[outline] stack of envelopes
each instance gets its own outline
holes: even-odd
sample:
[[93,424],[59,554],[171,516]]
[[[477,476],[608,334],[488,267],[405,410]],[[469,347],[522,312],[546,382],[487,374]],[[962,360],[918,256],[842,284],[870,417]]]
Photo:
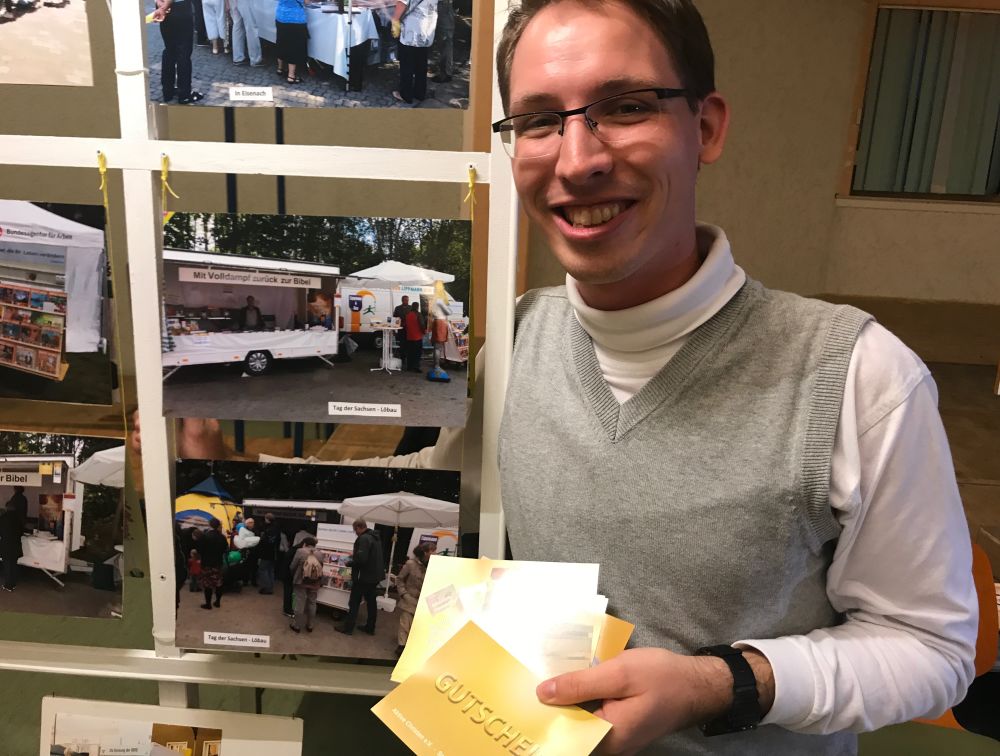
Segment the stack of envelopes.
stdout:
[[598,594],[599,565],[431,557],[407,643],[390,679],[402,684],[372,709],[415,753],[443,756],[450,754],[584,754],[593,751],[611,725],[579,708],[541,705],[534,692],[538,683],[555,675],[587,668],[622,652],[631,634],[632,625],[607,615],[607,598]]

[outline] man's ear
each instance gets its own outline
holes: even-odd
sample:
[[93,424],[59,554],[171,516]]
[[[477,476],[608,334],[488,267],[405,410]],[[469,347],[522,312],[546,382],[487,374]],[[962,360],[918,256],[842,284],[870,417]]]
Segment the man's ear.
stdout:
[[722,153],[728,131],[730,120],[730,109],[726,100],[717,92],[713,92],[703,100],[700,107],[699,122],[700,139],[701,145],[699,156],[700,164],[710,164],[718,160]]

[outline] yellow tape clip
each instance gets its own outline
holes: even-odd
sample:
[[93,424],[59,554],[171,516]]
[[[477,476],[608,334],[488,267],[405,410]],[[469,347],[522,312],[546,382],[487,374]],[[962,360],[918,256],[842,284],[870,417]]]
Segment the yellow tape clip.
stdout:
[[476,200],[474,192],[476,183],[476,170],[474,165],[470,164],[468,167],[468,192],[463,201],[470,203],[470,221],[474,221],[474,215]]
[[178,200],[179,197],[170,186],[168,181],[169,173],[169,157],[165,154],[161,154],[161,208],[165,223],[168,214],[167,205],[167,198],[168,194]]
[[102,194],[104,207],[107,213],[110,212],[107,179],[107,160],[106,156],[102,151],[98,151],[98,167],[101,180],[99,188]]

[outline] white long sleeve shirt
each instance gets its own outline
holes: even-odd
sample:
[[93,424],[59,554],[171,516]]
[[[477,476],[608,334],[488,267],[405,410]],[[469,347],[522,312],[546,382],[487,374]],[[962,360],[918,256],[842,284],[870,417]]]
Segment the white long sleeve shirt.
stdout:
[[[881,325],[871,321],[862,329],[850,361],[832,459],[829,502],[842,529],[827,577],[827,593],[833,608],[846,614],[845,623],[801,636],[743,640],[733,645],[758,648],[773,665],[775,700],[763,722],[806,733],[870,730],[923,715],[937,715],[961,700],[971,682],[979,609],[972,577],[970,540],[945,433],[937,408],[937,390],[926,367],[917,356]],[[747,276],[734,262],[723,230],[700,224],[697,237],[705,259],[695,276],[680,288],[643,305],[620,311],[599,311],[585,305],[572,278],[567,277],[567,294],[580,322],[593,339],[596,355],[613,394],[623,403],[642,388],[684,344],[688,335],[722,308],[741,287]]]

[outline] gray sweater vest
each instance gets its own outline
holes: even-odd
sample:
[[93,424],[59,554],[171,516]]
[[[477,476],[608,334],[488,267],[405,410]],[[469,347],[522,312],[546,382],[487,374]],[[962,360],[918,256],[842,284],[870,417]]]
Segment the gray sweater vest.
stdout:
[[[859,311],[767,289],[750,280],[714,317],[693,332],[684,346],[642,390],[621,406],[604,380],[590,337],[577,321],[562,287],[528,292],[519,303],[512,371],[500,435],[499,456],[503,501],[513,556],[517,559],[601,563],[600,590],[611,599],[609,612],[636,624],[632,645],[690,653],[700,646],[805,633],[840,622],[826,595],[826,576],[839,530],[828,499],[831,457],[847,370],[857,335],[869,316]],[[671,736],[643,751],[647,754],[855,754],[854,734],[806,735],[767,725],[753,732],[705,738],[696,729]]]

